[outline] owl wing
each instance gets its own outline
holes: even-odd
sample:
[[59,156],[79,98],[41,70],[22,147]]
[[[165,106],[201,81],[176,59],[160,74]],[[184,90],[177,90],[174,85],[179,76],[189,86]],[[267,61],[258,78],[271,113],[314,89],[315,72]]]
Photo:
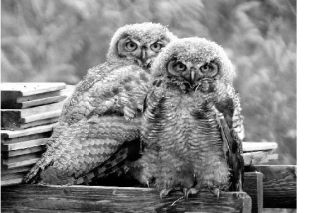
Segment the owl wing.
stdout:
[[230,181],[231,184],[229,188],[230,191],[242,191],[243,178],[244,168],[244,163],[243,158],[241,154],[241,147],[238,145],[242,143],[238,136],[234,131],[233,129],[230,129],[225,118],[224,117],[221,113],[216,113],[218,114],[218,118],[217,119],[221,132],[222,139],[223,139],[225,154],[226,159],[230,169],[231,174]]
[[[73,124],[86,117],[87,118],[93,115],[100,115],[107,112],[111,113],[124,113],[126,118],[130,118],[134,117],[135,108],[138,102],[133,99],[136,95],[137,87],[142,87],[148,80],[148,74],[140,67],[133,65],[127,66],[115,66],[108,73],[100,71],[98,75],[89,75],[77,86],[75,91],[68,101],[65,105],[62,114],[60,118],[60,122],[65,122],[69,124]],[[101,70],[108,69],[104,63],[96,68]]]
[[136,119],[129,122],[122,117],[116,116],[95,116],[88,120],[84,119],[66,128],[61,135],[56,138],[56,143],[52,144],[24,179],[24,182],[50,184],[75,184],[77,179],[82,175],[87,173],[109,159],[113,162],[110,158],[126,141],[131,141],[139,138],[139,129],[135,128],[139,125],[140,120]]

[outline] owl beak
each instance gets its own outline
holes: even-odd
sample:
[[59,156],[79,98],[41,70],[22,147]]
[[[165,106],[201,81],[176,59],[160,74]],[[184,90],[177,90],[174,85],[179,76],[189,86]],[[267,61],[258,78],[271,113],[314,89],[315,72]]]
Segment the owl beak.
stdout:
[[146,64],[144,63],[148,60],[148,56],[146,48],[142,48],[140,57],[142,64]]
[[196,79],[196,73],[194,69],[192,69],[190,73],[190,83],[194,83],[194,82]]

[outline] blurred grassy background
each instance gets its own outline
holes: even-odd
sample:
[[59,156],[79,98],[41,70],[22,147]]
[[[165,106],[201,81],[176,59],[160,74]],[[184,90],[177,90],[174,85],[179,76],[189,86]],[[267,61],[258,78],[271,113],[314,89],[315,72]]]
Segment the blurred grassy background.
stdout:
[[108,48],[108,42],[117,28],[125,24],[149,21],[158,22],[169,26],[170,30],[180,37],[199,36],[213,40],[222,45],[237,68],[237,78],[235,84],[242,98],[243,113],[245,117],[246,139],[252,141],[274,141],[279,142],[280,164],[296,164],[296,0],[266,0],[262,1],[254,0],[159,0],[155,1],[141,0],[30,0],[1,0],[1,20],[2,24],[1,35],[1,67],[2,81],[63,81],[69,84],[76,84],[85,74],[88,68],[103,62]]

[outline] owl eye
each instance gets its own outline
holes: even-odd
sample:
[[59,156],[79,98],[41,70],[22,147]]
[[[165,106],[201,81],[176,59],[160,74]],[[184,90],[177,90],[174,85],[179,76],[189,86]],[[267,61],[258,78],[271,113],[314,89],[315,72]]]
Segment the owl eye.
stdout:
[[125,48],[126,50],[131,52],[137,49],[137,47],[138,47],[136,43],[130,40],[125,44]]
[[185,71],[187,67],[186,68],[186,64],[185,66],[182,62],[178,62],[174,64],[174,69],[179,72],[181,72]]
[[153,43],[150,47],[151,47],[151,51],[152,50],[155,52],[159,52],[163,46],[164,45],[158,42]]
[[200,70],[204,73],[210,73],[211,76],[215,76],[218,73],[219,67],[216,63],[209,63],[208,65],[208,63],[200,67]]

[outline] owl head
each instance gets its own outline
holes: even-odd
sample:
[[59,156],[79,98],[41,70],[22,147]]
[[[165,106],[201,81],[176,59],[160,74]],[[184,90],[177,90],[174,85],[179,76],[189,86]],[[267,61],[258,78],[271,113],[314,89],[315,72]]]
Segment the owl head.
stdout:
[[216,81],[227,83],[232,83],[234,76],[234,68],[222,47],[214,42],[202,38],[194,37],[186,38],[174,40],[165,47],[154,62],[151,69],[155,79],[161,78],[167,82],[176,83],[193,90],[211,82]]
[[147,22],[145,23],[126,25],[118,29],[111,40],[108,53],[107,54],[107,59],[111,61],[120,61],[132,63],[136,64],[144,68],[150,68],[151,64],[153,60],[158,54],[168,43],[176,38],[166,27],[160,24],[156,23]]

